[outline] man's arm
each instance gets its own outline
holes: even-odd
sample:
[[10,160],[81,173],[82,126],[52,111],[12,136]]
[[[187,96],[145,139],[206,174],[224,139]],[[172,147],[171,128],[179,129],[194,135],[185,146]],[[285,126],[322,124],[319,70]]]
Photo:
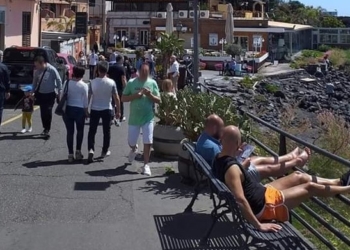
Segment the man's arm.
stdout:
[[4,81],[4,85],[6,94],[6,98],[7,100],[10,96],[10,78],[9,71],[6,65],[3,65]]
[[121,99],[122,102],[130,102],[134,100],[142,97],[144,93],[144,90],[142,90],[134,94],[132,94],[131,90],[129,86],[130,86],[130,83],[128,83],[123,91],[123,93]]
[[148,90],[145,90],[145,95],[155,103],[160,103],[161,101],[160,93],[159,90],[158,86],[156,82],[154,82],[153,85],[152,91]]
[[120,111],[120,100],[117,92],[115,92],[114,94],[113,92],[113,97],[116,107],[115,117],[118,119],[119,119],[121,114]]
[[59,73],[58,74],[58,70],[56,68],[52,67],[53,70],[55,74],[56,86],[58,90],[58,91],[59,96],[62,89],[62,80]]
[[262,231],[277,231],[281,228],[279,225],[270,223],[265,223],[267,224],[260,223],[254,214],[249,204],[244,195],[244,193],[242,185],[242,181],[243,175],[241,171],[237,165],[235,165],[230,167],[227,171],[225,175],[225,182],[228,186],[232,193],[236,199],[240,207],[245,218],[256,228]]

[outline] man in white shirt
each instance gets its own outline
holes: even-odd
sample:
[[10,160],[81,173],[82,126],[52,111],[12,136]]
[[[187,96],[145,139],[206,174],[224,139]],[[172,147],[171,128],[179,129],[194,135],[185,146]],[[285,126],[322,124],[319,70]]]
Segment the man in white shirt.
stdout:
[[102,119],[103,135],[103,145],[101,157],[105,157],[110,155],[111,153],[109,150],[111,135],[111,125],[110,121],[112,112],[112,96],[116,106],[116,111],[115,115],[116,119],[120,119],[120,102],[116,85],[115,81],[107,77],[107,73],[109,68],[108,62],[102,61],[97,64],[97,68],[99,77],[96,78],[91,82],[89,90],[89,103],[91,100],[90,125],[88,135],[88,163],[93,162],[95,147],[95,137],[100,119]]
[[171,65],[168,72],[168,78],[172,80],[175,92],[176,91],[178,90],[178,86],[179,70],[179,64],[176,59],[176,57],[177,56],[173,55],[170,57],[170,61]]
[[94,77],[95,68],[97,64],[98,60],[98,56],[94,50],[91,50],[91,52],[89,56],[89,73],[90,79],[91,81]]

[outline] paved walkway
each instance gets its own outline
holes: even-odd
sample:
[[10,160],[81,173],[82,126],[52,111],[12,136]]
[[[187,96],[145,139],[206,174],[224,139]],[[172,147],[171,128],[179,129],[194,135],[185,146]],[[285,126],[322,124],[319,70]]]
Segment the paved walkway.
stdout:
[[[39,113],[37,110],[34,114],[34,130],[32,134],[16,134],[21,128],[20,119],[4,124],[0,138],[0,250],[7,250],[116,250],[145,250],[196,249],[195,244],[203,235],[208,225],[211,203],[208,197],[201,196],[193,209],[201,214],[193,215],[180,215],[190,200],[192,189],[180,183],[180,177],[176,174],[164,177],[165,168],[172,166],[176,169],[176,163],[153,158],[152,168],[153,177],[146,177],[135,172],[137,163],[133,165],[126,164],[129,150],[126,146],[127,126],[124,122],[121,127],[112,127],[112,155],[104,160],[88,165],[83,163],[66,164],[67,152],[65,141],[65,129],[60,117],[54,116],[51,140],[45,141],[37,135],[41,132]],[[229,225],[222,227],[220,222],[214,235],[228,236],[233,233]],[[97,136],[97,153],[101,152],[102,138],[101,126]],[[86,154],[86,139],[82,150]],[[86,138],[88,126],[84,133]]]

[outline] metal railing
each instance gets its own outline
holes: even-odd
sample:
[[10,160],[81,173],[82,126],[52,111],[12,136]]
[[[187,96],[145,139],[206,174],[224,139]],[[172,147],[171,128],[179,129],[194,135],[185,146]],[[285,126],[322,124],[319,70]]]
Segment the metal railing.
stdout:
[[[350,168],[350,161],[329,152],[303,140],[291,134],[290,134],[275,126],[246,111],[239,109],[238,111],[248,116],[253,121],[279,134],[279,152],[278,154],[266,145],[257,139],[251,136],[248,138],[254,143],[269,154],[275,157],[286,154],[287,152],[287,145],[286,140],[288,139],[309,148],[317,153],[343,165]],[[330,232],[340,241],[344,243],[348,246],[350,246],[350,238],[343,234],[340,230],[329,223],[321,216],[306,204],[302,203],[299,207],[302,210]],[[336,250],[337,248],[334,243],[328,239],[318,230],[307,221],[299,214],[295,211],[291,210],[292,217],[304,227],[326,247],[329,249]],[[309,200],[317,206],[328,213],[334,218],[346,226],[350,228],[350,221],[333,208],[317,197],[313,197]],[[219,96],[221,95],[212,90],[204,84],[198,83],[201,88],[201,92],[205,92]],[[343,195],[337,195],[336,198],[347,206],[350,206],[350,199]],[[305,171],[299,168],[294,169],[304,173]],[[269,179],[273,181],[273,178]]]

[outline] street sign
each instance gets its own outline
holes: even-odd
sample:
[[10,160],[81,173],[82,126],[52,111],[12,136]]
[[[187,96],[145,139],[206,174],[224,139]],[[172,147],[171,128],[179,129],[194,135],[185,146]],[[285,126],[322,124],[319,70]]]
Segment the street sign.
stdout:
[[88,16],[87,12],[76,12],[75,21],[75,33],[78,34],[82,34],[87,35],[88,29]]

